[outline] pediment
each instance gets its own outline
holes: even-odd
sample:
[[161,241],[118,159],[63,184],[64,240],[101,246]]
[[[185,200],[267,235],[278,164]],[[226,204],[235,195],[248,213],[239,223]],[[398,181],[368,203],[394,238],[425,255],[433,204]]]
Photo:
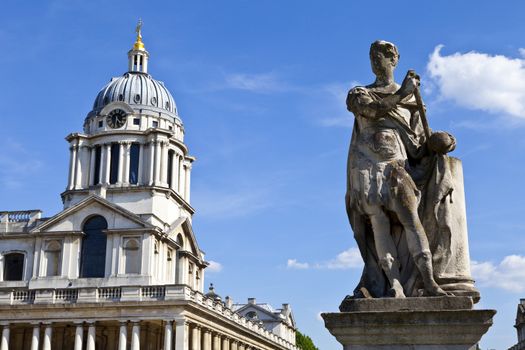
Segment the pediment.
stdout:
[[[273,320],[277,322],[282,322],[281,316],[284,315],[278,310],[272,312],[268,310],[268,309],[257,304],[252,304],[248,303],[239,308],[235,312],[239,314],[245,315],[251,311],[255,311],[259,316],[263,315],[263,317],[259,317],[262,321],[266,321]],[[295,321],[292,311],[287,316],[285,315],[287,325],[288,324],[295,328]]]
[[256,304],[247,304],[235,311],[240,314],[245,314],[250,312],[251,311],[255,311],[258,315],[262,315],[261,314],[266,316],[266,318],[259,317],[261,318],[259,319],[266,319],[264,320],[272,319],[276,321],[280,321],[279,317],[275,314],[260,306]]
[[88,218],[99,215],[105,218],[108,224],[108,229],[129,229],[152,228],[150,224],[144,221],[137,215],[96,195],[92,195],[82,201],[50,218],[31,231],[36,232],[52,232],[75,231],[82,231],[83,225]]
[[203,258],[203,253],[199,247],[189,219],[185,217],[182,217],[173,222],[168,231],[168,236],[173,240],[178,242],[179,234],[183,239],[183,244],[182,249],[190,252],[197,257],[202,260]]

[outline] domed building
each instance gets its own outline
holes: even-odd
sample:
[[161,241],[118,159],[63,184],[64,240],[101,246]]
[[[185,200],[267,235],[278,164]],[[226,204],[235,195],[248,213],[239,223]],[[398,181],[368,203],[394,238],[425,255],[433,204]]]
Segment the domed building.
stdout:
[[136,41],[128,54],[128,71],[119,77],[114,78],[100,90],[83,124],[83,132],[68,135],[70,158],[68,185],[61,195],[65,210],[45,219],[39,210],[0,212],[0,321],[1,331],[0,350],[66,350],[138,350],[142,349],[187,350],[246,350],[295,349],[294,323],[289,325],[290,332],[283,335],[268,330],[261,323],[237,314],[229,297],[225,303],[218,295],[203,294],[204,276],[207,263],[192,228],[193,208],[190,203],[190,182],[193,159],[184,142],[184,128],[172,95],[162,82],[155,80],[148,72],[149,54],[144,47],[139,24]]

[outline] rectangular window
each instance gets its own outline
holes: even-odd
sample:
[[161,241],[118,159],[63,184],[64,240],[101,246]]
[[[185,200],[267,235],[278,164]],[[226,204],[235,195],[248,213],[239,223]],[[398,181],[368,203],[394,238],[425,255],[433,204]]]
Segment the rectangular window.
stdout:
[[103,120],[100,120],[98,123],[98,127],[101,128],[103,127]]
[[20,253],[9,253],[4,255],[4,281],[19,281],[23,280],[24,262],[24,254]]
[[153,127],[156,128],[158,127],[158,121],[153,121],[152,124]]
[[138,182],[139,162],[140,149],[140,145],[137,143],[132,143],[130,150],[130,159],[129,178],[129,182],[132,184],[137,184]]
[[96,146],[94,151],[95,151],[95,160],[93,179],[93,185],[95,185],[99,184],[100,180],[101,159],[101,150],[102,152],[101,146]]
[[140,118],[134,118],[133,121],[133,125],[141,126],[140,125]]
[[120,154],[120,145],[117,143],[113,143],[111,146],[110,170],[110,184],[114,184],[117,183],[118,179],[119,162]]

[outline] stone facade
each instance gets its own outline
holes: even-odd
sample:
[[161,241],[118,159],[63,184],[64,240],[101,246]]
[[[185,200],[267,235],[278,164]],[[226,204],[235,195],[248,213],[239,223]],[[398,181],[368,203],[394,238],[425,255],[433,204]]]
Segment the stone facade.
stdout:
[[400,57],[397,47],[392,43],[380,40],[371,43],[369,54],[371,67],[376,79],[370,85],[353,87],[347,94],[346,107],[355,116],[347,164],[347,188],[345,203],[350,224],[365,265],[361,277],[352,293],[344,298],[337,312],[322,314],[327,329],[343,346],[344,350],[473,350],[491,325],[495,310],[477,310],[472,307],[481,298],[471,277],[462,166],[460,160],[448,155],[456,147],[456,139],[449,133],[430,129],[420,90],[420,76],[413,70],[408,71],[401,85],[394,81],[394,72]]
[[[231,301],[225,302],[203,293],[205,268],[208,264],[192,230],[192,215],[194,211],[190,203],[190,181],[193,158],[184,142],[184,128],[172,96],[162,83],[153,79],[147,72],[149,55],[143,44],[139,26],[135,44],[128,54],[130,70],[121,77],[113,78],[98,94],[92,110],[85,119],[83,133],[72,133],[66,138],[70,145],[70,163],[68,184],[62,195],[64,210],[49,218],[43,218],[39,210],[0,212],[0,320],[1,331],[0,350],[16,349],[135,350],[143,349],[210,350],[295,349],[295,324],[291,321],[286,334],[270,329],[236,311]],[[294,319],[288,309],[285,322]]]
[[525,350],[525,299],[521,299],[519,305],[518,303],[515,327],[517,331],[518,343],[508,349],[511,350]]
[[233,304],[233,310],[242,317],[246,317],[254,322],[259,322],[266,329],[286,340],[291,343],[295,343],[295,320],[291,308],[289,304],[283,304],[281,309],[275,310],[270,304],[264,303],[257,303],[255,298],[248,298],[248,302],[245,304]]

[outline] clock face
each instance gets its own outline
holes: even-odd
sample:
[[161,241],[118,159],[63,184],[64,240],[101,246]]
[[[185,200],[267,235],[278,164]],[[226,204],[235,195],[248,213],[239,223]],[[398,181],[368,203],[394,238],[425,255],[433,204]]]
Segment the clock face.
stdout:
[[125,123],[127,118],[127,114],[124,110],[120,109],[113,109],[108,115],[106,119],[107,125],[112,128],[121,128]]

